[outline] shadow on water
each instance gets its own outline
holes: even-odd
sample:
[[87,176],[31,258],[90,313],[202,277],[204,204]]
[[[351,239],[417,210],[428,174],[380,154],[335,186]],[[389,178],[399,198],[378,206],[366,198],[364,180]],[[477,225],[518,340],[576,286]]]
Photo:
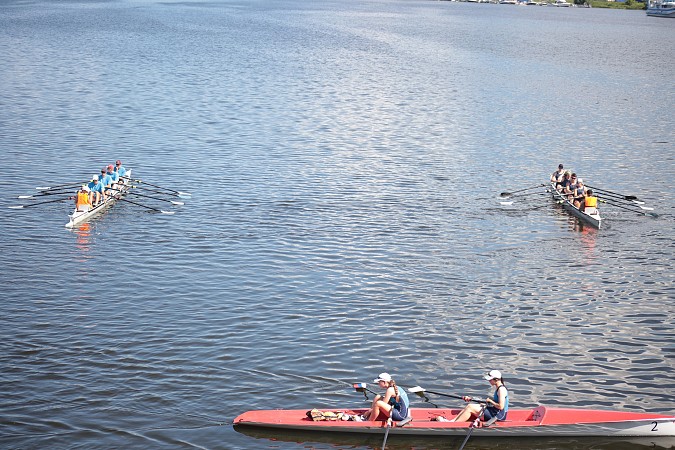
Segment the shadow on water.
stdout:
[[[536,450],[540,449],[555,450],[638,450],[644,448],[667,449],[675,448],[675,438],[636,438],[606,437],[594,438],[580,437],[558,438],[546,438],[530,437],[526,438],[508,437],[497,438],[471,437],[465,449],[516,450]],[[338,448],[360,448],[381,449],[383,435],[370,435],[366,436],[343,433],[336,433],[328,434],[324,432],[310,431],[290,431],[252,427],[237,425],[235,431],[255,439],[303,444],[311,447],[312,443],[318,443],[332,445]],[[400,436],[390,435],[387,444],[387,449],[394,450],[414,449],[418,450],[447,449],[455,449],[460,447],[465,437],[460,436],[444,437],[436,437]]]

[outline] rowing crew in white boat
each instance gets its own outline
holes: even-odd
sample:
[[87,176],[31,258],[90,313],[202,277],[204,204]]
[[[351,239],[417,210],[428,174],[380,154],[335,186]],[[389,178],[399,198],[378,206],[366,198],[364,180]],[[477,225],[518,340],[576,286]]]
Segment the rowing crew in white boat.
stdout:
[[[65,184],[48,187],[35,187],[40,193],[32,195],[20,195],[18,199],[38,199],[50,196],[59,196],[59,198],[20,205],[11,206],[8,208],[17,209],[27,208],[39,205],[75,200],[75,207],[73,213],[69,215],[69,221],[65,226],[71,228],[78,224],[83,222],[105,210],[117,201],[128,202],[146,209],[164,214],[175,214],[171,211],[167,211],[135,201],[137,197],[151,199],[155,201],[171,203],[173,205],[184,205],[184,203],[166,198],[171,197],[190,198],[191,194],[173,189],[160,186],[138,179],[132,178],[132,170],[123,168],[121,161],[117,160],[115,165],[109,165],[101,170],[101,175],[94,175],[90,182],[84,184],[78,183]],[[75,187],[79,188],[75,195],[70,194]],[[141,193],[135,191],[149,192],[154,194],[152,195]],[[130,196],[134,200],[126,198]]]
[[82,186],[75,199],[76,210],[80,212],[86,212],[103,202],[107,201],[107,196],[119,191],[120,185],[125,180],[121,180],[127,173],[120,160],[116,160],[115,167],[111,164],[101,170],[101,175],[94,175],[89,183]]
[[550,181],[555,184],[556,190],[562,194],[578,209],[589,214],[593,214],[597,213],[597,205],[598,199],[594,195],[592,189],[587,189],[581,178],[577,178],[577,174],[570,171],[565,171],[563,164],[559,164],[558,169],[550,176]]

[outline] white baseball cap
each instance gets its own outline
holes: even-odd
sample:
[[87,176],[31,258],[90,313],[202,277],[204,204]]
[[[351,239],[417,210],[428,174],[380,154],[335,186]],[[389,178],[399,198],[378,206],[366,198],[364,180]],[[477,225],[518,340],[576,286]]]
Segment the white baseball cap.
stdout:
[[498,379],[502,379],[502,375],[500,371],[496,370],[491,370],[484,375],[484,378],[489,381],[490,380]]
[[384,372],[379,374],[378,378],[377,378],[372,381],[376,383],[380,381],[388,382],[392,381],[392,377],[388,373]]

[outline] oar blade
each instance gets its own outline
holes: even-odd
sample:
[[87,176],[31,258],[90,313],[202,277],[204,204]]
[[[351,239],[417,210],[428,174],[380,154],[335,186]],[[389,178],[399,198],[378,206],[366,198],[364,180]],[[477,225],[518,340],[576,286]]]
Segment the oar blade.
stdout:
[[29,195],[22,195],[17,197],[19,198],[17,199],[30,199],[35,198],[35,196]]
[[181,206],[185,204],[184,202],[170,201],[172,204]]
[[408,389],[408,392],[412,393],[416,393],[425,392],[425,389],[420,386],[415,386],[413,387]]
[[513,203],[515,202],[511,201],[503,201],[499,203],[502,205],[507,206],[514,204]]
[[20,209],[24,208],[24,205],[16,205],[14,206],[10,206],[7,208],[14,209]]
[[501,192],[500,195],[502,197],[507,197],[511,195],[513,195],[509,192]]
[[160,210],[161,213],[164,214],[172,215],[176,213],[172,211],[168,211]]

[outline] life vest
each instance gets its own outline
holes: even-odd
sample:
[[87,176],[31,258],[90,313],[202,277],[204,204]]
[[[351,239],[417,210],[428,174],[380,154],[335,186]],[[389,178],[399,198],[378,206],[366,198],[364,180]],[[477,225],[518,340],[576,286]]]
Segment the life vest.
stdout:
[[597,208],[597,197],[586,197],[585,200],[584,206],[586,207],[590,207]]
[[79,210],[83,206],[91,206],[89,200],[89,194],[86,192],[79,191],[77,194],[76,207]]

